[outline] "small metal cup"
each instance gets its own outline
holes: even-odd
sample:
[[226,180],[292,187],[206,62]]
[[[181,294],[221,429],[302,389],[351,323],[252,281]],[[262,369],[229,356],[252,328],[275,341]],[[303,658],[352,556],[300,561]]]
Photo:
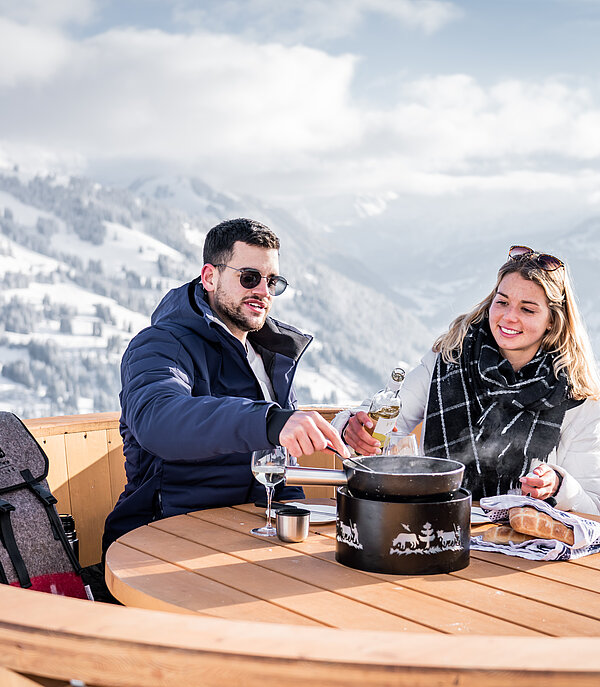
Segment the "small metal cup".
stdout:
[[285,508],[277,511],[276,520],[277,537],[284,542],[301,542],[308,536],[310,519],[310,511],[305,509],[295,508]]

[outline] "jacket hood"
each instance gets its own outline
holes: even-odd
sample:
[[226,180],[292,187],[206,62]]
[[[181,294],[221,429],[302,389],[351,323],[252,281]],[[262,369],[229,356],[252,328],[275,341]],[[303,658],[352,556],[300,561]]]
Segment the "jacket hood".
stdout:
[[[151,325],[167,325],[192,331],[206,340],[219,342],[225,337],[235,339],[223,326],[213,313],[204,296],[201,281],[197,279],[170,291],[165,295],[153,313],[151,319]],[[257,344],[268,350],[282,354],[294,360],[298,359],[310,343],[313,337],[289,325],[268,316],[263,327],[258,331],[249,333],[248,338],[253,345]]]
[[196,280],[169,291],[162,299],[152,314],[150,323],[154,326],[168,325],[190,330],[202,337],[216,342],[219,338],[212,327],[219,326],[207,303],[201,298],[196,297]]

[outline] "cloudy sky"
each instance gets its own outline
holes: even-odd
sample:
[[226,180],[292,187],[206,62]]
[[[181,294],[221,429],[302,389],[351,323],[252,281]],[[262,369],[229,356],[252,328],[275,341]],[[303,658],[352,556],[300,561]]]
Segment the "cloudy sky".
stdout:
[[360,194],[368,211],[375,213],[392,198],[443,199],[463,194],[486,201],[526,203],[532,197],[593,215],[600,206],[600,0],[18,0],[0,0],[0,163],[82,172],[108,182],[127,183],[138,174],[164,171],[194,173],[215,186],[285,204],[313,203],[316,209],[330,199]]

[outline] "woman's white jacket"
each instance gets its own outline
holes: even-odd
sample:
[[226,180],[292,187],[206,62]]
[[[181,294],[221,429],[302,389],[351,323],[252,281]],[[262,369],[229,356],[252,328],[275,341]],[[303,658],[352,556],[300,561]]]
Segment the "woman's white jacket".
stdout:
[[[562,483],[558,492],[555,496],[558,508],[562,510],[575,510],[583,513],[600,514],[600,402],[588,398],[581,404],[569,410],[565,414],[557,447],[549,454],[547,462],[562,475]],[[401,390],[402,409],[397,424],[399,431],[408,433],[413,431],[420,422],[424,422],[421,434],[421,451],[423,451],[422,443],[425,432],[425,416],[431,379],[437,355],[434,351],[429,351],[418,366],[408,373]],[[351,414],[368,407],[368,400],[359,408],[337,414],[332,423],[340,432],[344,429]],[[532,468],[541,461],[533,459]]]

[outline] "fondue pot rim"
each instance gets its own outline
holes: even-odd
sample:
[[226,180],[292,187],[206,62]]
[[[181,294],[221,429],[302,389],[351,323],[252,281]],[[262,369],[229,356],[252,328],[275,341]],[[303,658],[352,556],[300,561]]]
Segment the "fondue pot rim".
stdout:
[[[464,464],[456,460],[434,457],[417,455],[403,456],[388,456],[381,454],[373,454],[375,455],[361,456],[343,461],[344,467],[365,473],[375,474],[381,476],[392,476],[421,477],[434,475],[439,476],[450,475],[464,471]],[[406,466],[406,462],[411,459],[417,459],[424,462],[428,460],[430,464],[448,463],[448,470],[427,470],[425,466],[422,471],[403,471],[401,467]],[[398,470],[378,470],[371,467],[363,465],[362,460],[373,458],[378,459],[385,458],[398,458]]]
[[[461,485],[464,472],[464,465],[457,462],[423,456],[412,457],[424,463],[424,469],[417,472],[400,472],[403,461],[406,465],[406,456],[399,457],[378,455],[370,458],[377,461],[386,460],[393,462],[395,471],[380,471],[370,470],[367,462],[364,466],[358,461],[343,460],[344,470],[338,470],[296,467],[288,468],[286,472],[286,484],[331,484],[338,485],[347,484],[354,493],[371,496],[377,499],[383,496],[399,497],[406,496],[425,496],[456,491]],[[454,463],[455,469],[442,472],[426,469],[427,461],[431,464]]]

